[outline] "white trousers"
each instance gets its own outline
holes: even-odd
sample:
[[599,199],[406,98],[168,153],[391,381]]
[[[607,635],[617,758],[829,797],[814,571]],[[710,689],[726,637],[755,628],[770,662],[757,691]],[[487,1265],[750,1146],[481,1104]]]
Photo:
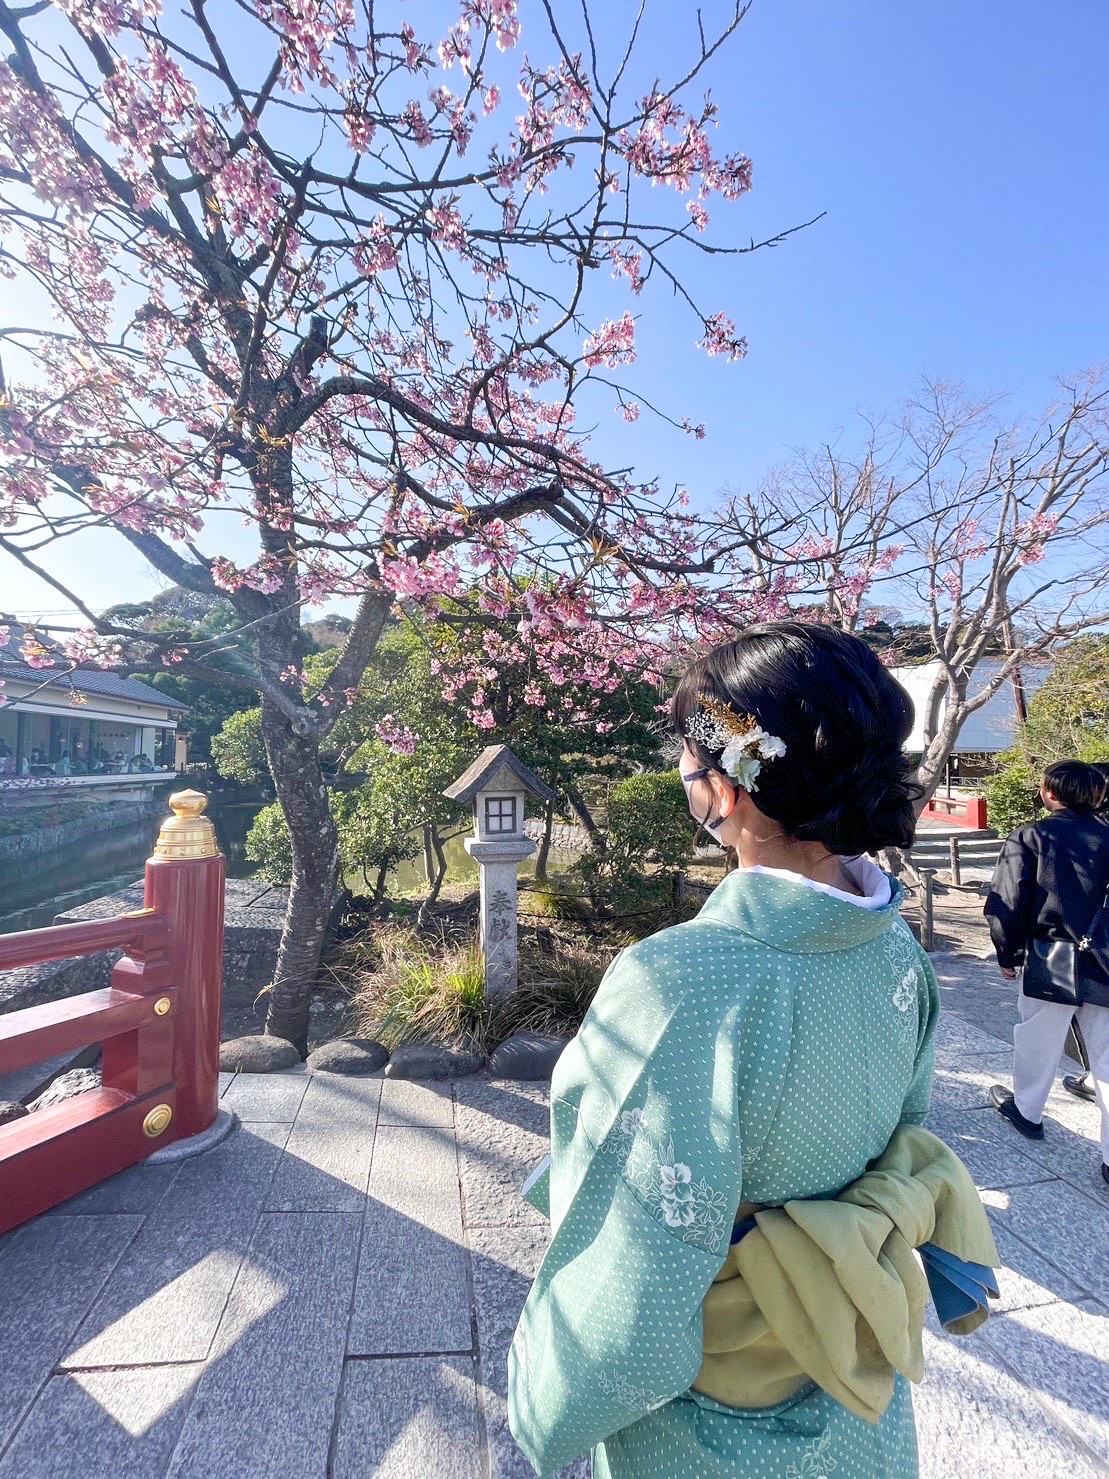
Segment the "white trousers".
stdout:
[[1086,1045],[1101,1118],[1101,1150],[1103,1162],[1109,1165],[1109,1007],[1085,1004],[1076,1009],[1066,1005],[1041,1001],[1025,996],[1022,990],[1019,997],[1020,1021],[1014,1026],[1014,1096],[1017,1108],[1029,1120],[1039,1123],[1057,1071],[1072,1017],[1077,1017]]

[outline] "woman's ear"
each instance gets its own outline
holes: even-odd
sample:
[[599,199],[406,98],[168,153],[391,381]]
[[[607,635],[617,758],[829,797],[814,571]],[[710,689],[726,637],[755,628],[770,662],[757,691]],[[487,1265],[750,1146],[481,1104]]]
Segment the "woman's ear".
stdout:
[[714,771],[709,773],[717,803],[718,817],[721,822],[731,815],[736,806],[739,794],[735,785],[724,778],[719,772]]

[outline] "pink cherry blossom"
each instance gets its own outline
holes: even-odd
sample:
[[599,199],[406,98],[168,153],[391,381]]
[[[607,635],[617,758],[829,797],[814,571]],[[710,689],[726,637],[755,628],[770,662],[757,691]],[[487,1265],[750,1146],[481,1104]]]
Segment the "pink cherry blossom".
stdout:
[[635,322],[631,314],[626,311],[619,320],[605,320],[596,332],[584,341],[582,353],[584,363],[590,368],[602,366],[612,368],[622,365],[634,363],[636,357],[635,340]]

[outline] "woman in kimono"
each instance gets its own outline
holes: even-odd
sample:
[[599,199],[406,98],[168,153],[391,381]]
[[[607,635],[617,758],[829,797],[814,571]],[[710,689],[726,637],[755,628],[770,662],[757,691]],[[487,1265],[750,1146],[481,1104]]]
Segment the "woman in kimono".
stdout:
[[[827,1389],[802,1376],[760,1337],[738,1387],[726,1378],[739,1282],[723,1285],[729,1257],[754,1244],[752,1213],[805,1199],[835,1199],[886,1150],[899,1126],[920,1126],[928,1108],[939,995],[930,965],[899,915],[902,888],[864,856],[886,846],[908,847],[914,834],[913,787],[903,748],[913,722],[910,700],[863,642],[828,628],[787,622],[758,626],[694,662],[678,686],[670,711],[692,817],[740,859],[693,920],[660,932],[622,952],[608,970],[580,1032],[559,1061],[552,1084],[549,1208],[553,1238],[522,1315],[510,1357],[510,1417],[514,1436],[539,1473],[548,1475],[592,1449],[594,1479],[707,1479],[745,1475],[768,1479],[911,1479],[918,1471],[909,1385],[891,1368],[886,1391],[868,1407],[828,1375]],[[886,1343],[918,1340],[924,1300]]]

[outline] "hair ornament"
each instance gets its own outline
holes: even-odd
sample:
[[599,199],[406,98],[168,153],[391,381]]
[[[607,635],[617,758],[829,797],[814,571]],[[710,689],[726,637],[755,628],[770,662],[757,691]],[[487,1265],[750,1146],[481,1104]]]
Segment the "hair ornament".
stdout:
[[709,750],[721,752],[720,764],[722,769],[747,791],[755,791],[763,762],[786,755],[786,746],[779,737],[766,732],[752,715],[735,713],[726,703],[706,695],[699,695],[699,707],[687,725],[685,736]]

